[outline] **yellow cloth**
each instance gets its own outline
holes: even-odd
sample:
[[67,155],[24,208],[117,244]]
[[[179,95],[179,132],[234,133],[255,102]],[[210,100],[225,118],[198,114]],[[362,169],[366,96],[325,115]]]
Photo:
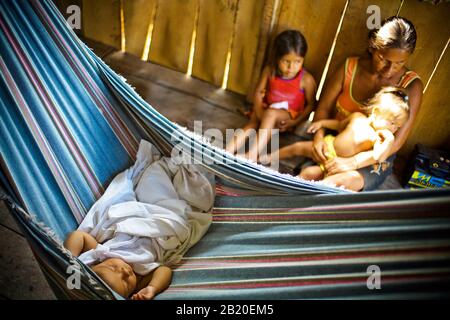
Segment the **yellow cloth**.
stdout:
[[[327,147],[327,158],[330,159],[337,157],[336,150],[335,152],[334,144],[335,136],[329,134],[324,137],[324,141]],[[323,164],[320,164],[320,167],[323,172],[326,172],[326,170]]]

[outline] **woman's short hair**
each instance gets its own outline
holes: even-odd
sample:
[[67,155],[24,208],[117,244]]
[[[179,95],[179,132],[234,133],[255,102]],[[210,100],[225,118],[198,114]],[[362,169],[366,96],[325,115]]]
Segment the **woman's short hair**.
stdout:
[[393,16],[384,20],[379,29],[374,29],[369,32],[369,48],[377,50],[394,49],[401,49],[406,50],[411,53],[414,51],[416,44],[417,36],[416,31],[412,22],[402,17]]

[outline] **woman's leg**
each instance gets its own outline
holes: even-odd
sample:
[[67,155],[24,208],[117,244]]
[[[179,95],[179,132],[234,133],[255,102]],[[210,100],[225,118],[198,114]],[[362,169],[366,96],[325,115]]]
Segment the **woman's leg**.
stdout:
[[342,186],[350,190],[356,191],[360,191],[363,189],[364,185],[364,179],[362,175],[357,171],[348,171],[344,172],[333,175],[327,177],[322,181],[334,184],[339,187]]
[[234,154],[239,151],[241,147],[245,144],[246,139],[250,136],[252,132],[258,128],[259,124],[259,120],[258,120],[255,112],[253,112],[248,123],[241,129],[237,129],[234,134],[234,135],[231,140],[227,143],[226,150],[231,153]]
[[265,148],[272,137],[272,129],[274,129],[278,121],[287,120],[291,118],[288,112],[284,110],[272,109],[269,108],[264,112],[259,129],[257,136],[256,142],[257,143],[249,147],[249,151],[246,156],[256,162],[258,156],[264,148]]

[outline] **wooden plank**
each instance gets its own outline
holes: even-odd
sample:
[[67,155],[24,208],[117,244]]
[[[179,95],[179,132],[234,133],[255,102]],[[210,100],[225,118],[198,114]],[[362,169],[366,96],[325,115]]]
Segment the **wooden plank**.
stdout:
[[450,78],[450,49],[448,46],[429,85],[424,94],[421,107],[410,135],[407,141],[401,151],[401,154],[408,156],[413,149],[416,143],[420,143],[433,148],[442,148],[450,150],[450,114],[449,110],[450,92],[448,89],[448,82]]
[[159,2],[157,11],[149,60],[156,63],[179,71],[186,72],[188,67],[189,58],[193,29],[194,31],[195,18],[199,3],[198,1],[172,0]]
[[342,13],[347,0],[340,0],[330,1],[326,0],[310,1],[285,0],[282,6],[277,28],[277,34],[287,29],[296,29],[302,32],[305,37],[308,44],[308,50],[305,61],[305,67],[312,73],[318,85],[325,66]]
[[362,55],[368,47],[368,36],[369,30],[367,26],[367,19],[371,16],[367,12],[367,8],[372,5],[376,5],[380,8],[381,20],[387,18],[396,14],[400,5],[400,1],[384,0],[359,0],[357,1],[350,1],[345,14],[341,30],[338,36],[335,49],[327,78],[334,73],[338,66],[342,64],[348,56]]
[[84,33],[85,37],[110,45],[116,48],[120,49],[121,43],[120,8],[120,0],[98,0],[94,1],[90,0],[83,0],[82,21]]
[[153,16],[153,11],[156,6],[157,0],[127,0],[123,1],[124,19],[125,39],[126,43],[125,47],[125,51],[137,56],[141,58],[142,56],[147,36],[147,32]]
[[32,253],[26,241],[23,237],[8,229],[0,225],[0,295],[4,296],[10,299],[56,299],[49,286]]
[[283,0],[265,0],[261,22],[257,51],[256,54],[252,73],[250,83],[248,88],[246,97],[249,102],[253,101],[254,93],[255,89],[265,62],[267,48],[269,43],[270,37],[271,32],[272,22],[275,22],[276,18],[278,15],[280,2]]
[[221,86],[222,84],[229,45],[234,29],[234,16],[237,9],[237,4],[238,0],[200,0],[200,7],[197,34],[196,45],[192,75],[203,80],[210,82],[217,86]]
[[425,85],[429,78],[450,35],[450,25],[448,21],[450,20],[450,2],[442,3],[435,5],[429,2],[422,2],[410,0],[406,0],[401,9],[399,15],[408,19],[414,24],[417,34],[417,40],[415,52],[411,56],[408,62],[409,67],[420,75]]
[[246,95],[252,79],[252,75],[258,48],[258,43],[264,11],[264,1],[258,0],[240,0],[236,20],[235,34],[233,41],[227,89]]

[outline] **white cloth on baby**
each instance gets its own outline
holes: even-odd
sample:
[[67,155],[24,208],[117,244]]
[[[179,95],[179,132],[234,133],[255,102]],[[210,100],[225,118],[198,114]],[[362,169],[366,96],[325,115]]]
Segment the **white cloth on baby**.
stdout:
[[120,258],[129,263],[137,274],[146,275],[161,264],[169,266],[178,262],[186,251],[201,239],[208,229],[212,220],[210,212],[214,201],[214,176],[196,164],[178,164],[180,159],[162,157],[153,145],[145,140],[141,140],[135,164],[130,168],[117,175],[110,184],[102,197],[95,203],[82,222],[78,229],[90,233],[99,243],[97,247],[80,255],[79,259],[88,265],[99,263],[108,258]]

